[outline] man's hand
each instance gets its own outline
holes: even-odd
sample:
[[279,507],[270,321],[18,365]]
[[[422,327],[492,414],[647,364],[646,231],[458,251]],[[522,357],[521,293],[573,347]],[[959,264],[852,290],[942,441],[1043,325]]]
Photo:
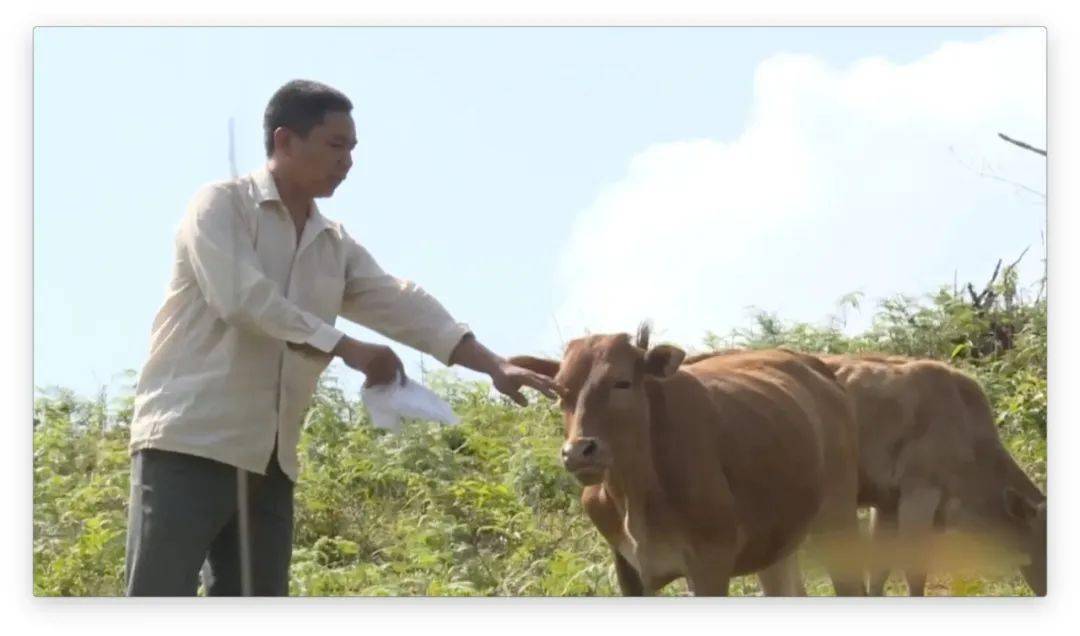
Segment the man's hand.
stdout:
[[364,388],[393,383],[395,375],[399,375],[402,387],[406,384],[407,379],[402,361],[389,346],[366,343],[344,336],[335,348],[332,353],[342,358],[346,365],[365,374]]
[[520,392],[521,387],[529,387],[537,390],[548,398],[562,397],[566,390],[552,379],[524,368],[516,366],[506,361],[501,361],[495,371],[490,374],[495,388],[501,393],[509,397],[520,406],[528,406],[528,401]]
[[519,392],[522,387],[534,388],[549,398],[563,397],[566,392],[564,388],[549,377],[515,365],[498,356],[481,344],[470,332],[462,340],[454,350],[450,359],[450,365],[459,364],[475,371],[488,374],[491,378],[496,389],[501,393],[509,397],[519,406],[527,406],[529,401]]

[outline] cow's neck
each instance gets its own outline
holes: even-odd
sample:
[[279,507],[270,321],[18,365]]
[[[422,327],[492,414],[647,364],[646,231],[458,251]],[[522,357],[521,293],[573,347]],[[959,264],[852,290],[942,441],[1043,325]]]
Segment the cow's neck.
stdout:
[[1006,464],[1006,480],[1011,487],[1018,492],[1033,501],[1039,501],[1045,499],[1045,496],[1035,483],[1031,479],[1015,462],[1011,457],[1007,457],[1008,461]]
[[628,508],[632,507],[641,512],[650,503],[658,499],[661,492],[658,480],[652,466],[646,466],[643,461],[642,465],[635,466],[624,469],[617,464],[612,466],[608,471],[604,483],[605,489],[620,509],[620,514],[625,514]]
[[988,444],[989,452],[985,453],[977,463],[982,474],[979,479],[980,485],[989,484],[995,484],[994,501],[995,506],[1000,502],[1000,490],[1005,487],[1009,487],[1032,501],[1040,501],[1045,497],[1038,487],[1016,462],[1005,448],[997,439]]
[[651,429],[656,423],[656,417],[665,417],[665,408],[662,391],[658,383],[650,383],[646,385],[649,398],[649,411],[645,427],[639,428],[640,434],[639,439],[631,440],[615,452],[616,460],[605,476],[604,487],[618,509],[619,514],[627,525],[628,530],[645,528],[653,526],[665,517],[663,509],[666,501],[652,453]]
[[1045,496],[1037,486],[1015,462],[1003,446],[996,440],[985,445],[962,482],[961,490],[952,494],[958,498],[961,505],[984,522],[1000,523],[1005,513],[1003,505],[1003,496],[1005,488],[1010,488],[1034,503],[1044,500]]
[[630,536],[635,544],[639,544],[662,529],[657,526],[665,520],[664,508],[665,504],[656,480],[647,478],[645,470],[619,470],[613,466],[608,473],[602,485],[615,506],[623,528]]

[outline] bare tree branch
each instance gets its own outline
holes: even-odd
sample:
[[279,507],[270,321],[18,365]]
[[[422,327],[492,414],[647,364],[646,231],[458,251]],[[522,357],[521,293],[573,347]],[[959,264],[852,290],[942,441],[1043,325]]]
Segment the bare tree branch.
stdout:
[[953,147],[949,145],[949,151],[958,163],[981,177],[990,178],[1015,187],[1034,195],[1045,202],[1047,198],[1044,193],[1032,188],[993,173],[986,164],[981,168],[977,168],[960,158]]
[[999,259],[990,280],[986,286],[986,290],[990,290],[998,275],[1003,261],[1002,259]]
[[1029,250],[1030,249],[1030,245],[1024,249],[1019,257],[1011,264],[1006,268],[1006,272],[1007,271],[1013,270],[1019,263]]
[[1024,142],[1010,138],[1004,134],[999,132],[998,136],[1004,140],[1031,151],[1046,156],[1048,151],[1034,147]]
[[967,290],[972,300],[973,307],[978,311],[982,311],[989,308],[992,305],[996,295],[993,291],[993,285],[997,278],[1002,266],[1002,259],[999,260],[989,281],[981,293],[977,293],[971,283],[968,283]]
[[988,172],[980,171],[979,176],[985,177],[1000,181],[1026,191],[1039,197],[1044,201],[1046,200],[1046,195],[1039,191],[1024,185]]

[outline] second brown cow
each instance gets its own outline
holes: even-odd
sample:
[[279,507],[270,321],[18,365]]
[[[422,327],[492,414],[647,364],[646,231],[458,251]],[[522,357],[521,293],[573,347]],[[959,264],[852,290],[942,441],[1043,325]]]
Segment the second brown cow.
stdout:
[[933,536],[947,530],[990,539],[994,544],[1022,555],[1029,562],[1020,569],[1033,591],[1039,596],[1046,594],[1046,498],[1001,443],[987,397],[974,379],[946,364],[929,360],[867,355],[822,357],[853,398],[860,429],[860,505],[873,506],[878,513],[874,531],[875,561],[883,560],[870,570],[870,594],[881,595],[890,566],[904,568],[911,595],[924,594],[928,568],[936,565],[931,549]]

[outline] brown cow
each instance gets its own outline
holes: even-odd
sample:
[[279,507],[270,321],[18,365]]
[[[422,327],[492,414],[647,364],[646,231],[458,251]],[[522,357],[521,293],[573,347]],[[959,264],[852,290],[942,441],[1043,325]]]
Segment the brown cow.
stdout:
[[[652,594],[678,577],[685,577],[694,595],[727,595],[730,577],[758,572],[766,594],[805,595],[795,552],[810,530],[822,532],[823,545],[841,544],[849,549],[858,541],[856,431],[849,400],[830,372],[817,358],[780,350],[715,355],[681,367],[685,352],[667,344],[648,349],[648,328],[643,326],[635,345],[627,334],[590,336],[569,342],[562,362],[517,356],[511,362],[555,378],[568,390],[561,402],[566,428],[562,462],[585,487],[581,497],[585,510],[612,548],[620,587],[625,595]],[[830,568],[836,590],[842,595],[864,595],[861,570]]]
[[[1007,548],[1018,551],[1031,561],[1020,569],[1036,595],[1046,595],[1046,498],[1001,444],[986,395],[974,379],[941,362],[896,357],[854,356],[821,356],[853,398],[859,425],[860,505],[876,507],[875,542],[884,550],[904,546],[918,556],[928,548],[932,530],[952,529],[975,535],[991,536]],[[906,561],[906,576],[912,596],[924,594],[928,556]],[[878,566],[870,572],[870,594],[881,594],[889,568]]]

